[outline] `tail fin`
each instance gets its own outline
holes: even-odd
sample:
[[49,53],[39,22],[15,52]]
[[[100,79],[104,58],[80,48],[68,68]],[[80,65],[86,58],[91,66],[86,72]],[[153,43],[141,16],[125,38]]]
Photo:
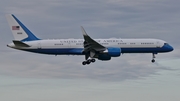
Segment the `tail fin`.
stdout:
[[27,27],[23,25],[13,14],[10,14],[6,16],[7,19],[11,30],[14,37],[14,40],[25,41],[29,41],[38,40],[40,39],[36,37],[30,30],[26,28]]

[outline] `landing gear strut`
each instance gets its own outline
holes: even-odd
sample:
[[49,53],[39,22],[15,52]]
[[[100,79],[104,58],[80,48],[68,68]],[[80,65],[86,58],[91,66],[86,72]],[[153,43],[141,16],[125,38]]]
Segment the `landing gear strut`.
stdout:
[[154,63],[155,62],[155,58],[156,58],[154,53],[152,53],[152,58],[151,62]]
[[82,65],[87,65],[85,64],[90,65],[88,64],[93,63],[97,60],[93,59],[89,59],[87,60],[82,62]]

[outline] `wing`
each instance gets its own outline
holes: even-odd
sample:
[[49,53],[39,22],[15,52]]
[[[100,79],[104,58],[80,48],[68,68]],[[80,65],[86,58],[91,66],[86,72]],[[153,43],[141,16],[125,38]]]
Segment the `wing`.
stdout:
[[[82,34],[83,32],[84,42],[84,48],[83,52],[86,53],[90,53],[88,52],[94,51],[99,52],[107,50],[106,49],[106,47],[105,47],[94,40],[89,36],[87,34],[83,27],[81,25]],[[90,57],[89,56],[89,54],[86,54],[86,58]]]

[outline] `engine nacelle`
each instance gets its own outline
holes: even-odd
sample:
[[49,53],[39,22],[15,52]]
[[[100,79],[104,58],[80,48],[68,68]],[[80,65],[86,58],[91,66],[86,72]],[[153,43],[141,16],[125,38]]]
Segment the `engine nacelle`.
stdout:
[[121,54],[121,48],[106,48],[108,49],[103,52],[104,53],[105,53],[111,56],[112,57],[119,57]]
[[98,55],[98,57],[99,60],[105,60],[103,61],[107,60],[111,60],[111,56],[107,54],[102,54]]
[[98,59],[101,60],[110,60],[112,56],[113,57],[119,57],[121,54],[121,48],[106,48],[108,49],[98,55]]

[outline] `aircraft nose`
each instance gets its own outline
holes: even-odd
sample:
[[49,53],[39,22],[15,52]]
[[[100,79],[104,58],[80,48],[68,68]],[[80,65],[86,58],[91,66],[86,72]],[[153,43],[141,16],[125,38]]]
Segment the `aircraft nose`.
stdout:
[[170,49],[169,47],[169,50],[172,51],[175,49],[173,47],[169,45]]
[[169,52],[174,50],[174,49],[171,45],[167,44],[166,43],[166,47]]

